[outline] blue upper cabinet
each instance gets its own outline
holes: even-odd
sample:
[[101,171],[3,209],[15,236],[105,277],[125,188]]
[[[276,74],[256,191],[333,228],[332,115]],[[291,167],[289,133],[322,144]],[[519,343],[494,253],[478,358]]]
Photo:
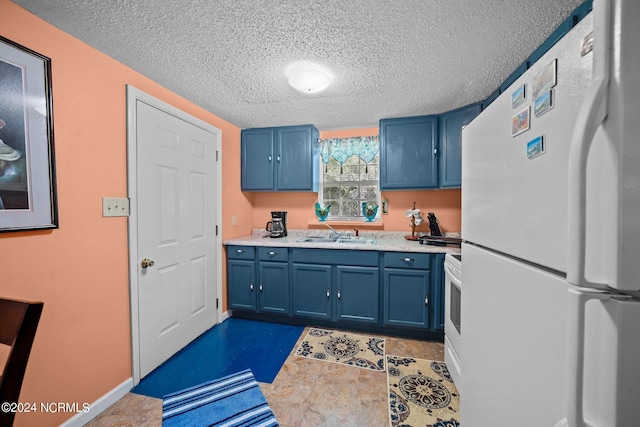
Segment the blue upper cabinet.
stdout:
[[461,188],[461,136],[462,129],[472,121],[481,111],[481,104],[476,104],[442,114],[439,118],[440,138],[440,188]]
[[275,172],[276,176],[276,189],[283,191],[318,191],[318,175],[319,169],[318,146],[319,132],[313,125],[276,128],[276,135],[277,151]]
[[274,189],[274,153],[275,149],[273,128],[262,128],[260,129],[251,129],[243,130],[241,134],[241,189],[244,191],[269,191]]
[[241,191],[318,191],[318,144],[319,132],[314,126],[310,125],[284,127],[247,129],[243,130],[241,134]]
[[438,116],[421,116],[404,118],[380,120],[380,190],[415,189],[429,189],[438,187],[438,158],[437,154],[438,134]]

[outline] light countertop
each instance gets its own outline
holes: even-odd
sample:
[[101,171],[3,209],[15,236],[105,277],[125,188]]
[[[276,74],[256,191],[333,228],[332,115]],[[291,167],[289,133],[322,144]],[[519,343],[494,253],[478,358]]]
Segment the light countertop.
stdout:
[[[302,238],[310,236],[318,236],[327,237],[329,232],[319,230],[288,230],[288,236],[280,238],[270,238],[267,231],[254,229],[252,235],[238,237],[225,240],[222,244],[227,245],[271,247],[285,247],[331,249],[388,251],[405,252],[428,253],[460,253],[460,248],[453,246],[441,246],[423,245],[418,242],[405,239],[404,235],[411,234],[404,232],[360,232],[360,240],[375,241],[375,243],[337,243],[315,242],[299,242]],[[459,237],[458,233],[446,234],[451,237]]]

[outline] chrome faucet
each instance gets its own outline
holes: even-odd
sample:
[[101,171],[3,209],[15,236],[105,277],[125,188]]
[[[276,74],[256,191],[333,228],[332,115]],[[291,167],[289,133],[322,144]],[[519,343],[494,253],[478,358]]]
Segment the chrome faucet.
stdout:
[[336,230],[328,224],[325,221],[324,225],[326,225],[332,232],[329,237],[331,237],[340,238],[342,235],[342,233]]

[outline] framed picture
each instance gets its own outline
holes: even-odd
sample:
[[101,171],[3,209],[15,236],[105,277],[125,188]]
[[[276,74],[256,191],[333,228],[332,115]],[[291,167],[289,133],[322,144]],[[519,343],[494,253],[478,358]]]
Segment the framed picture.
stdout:
[[544,138],[542,135],[535,138],[527,143],[527,158],[532,159],[541,155],[545,152],[544,142]]
[[527,107],[514,116],[512,118],[512,136],[516,136],[528,130],[529,128],[530,107],[528,105]]
[[554,105],[553,100],[554,102],[554,91],[555,90],[551,89],[545,92],[538,97],[534,102],[534,117],[540,117],[548,111],[552,109]]
[[0,232],[58,228],[56,199],[51,82],[51,63],[50,59],[0,36],[0,120]]
[[532,98],[537,99],[541,95],[556,85],[557,81],[557,59],[554,59],[541,70],[533,77],[533,81]]
[[526,84],[523,84],[515,90],[512,94],[512,108],[515,108],[522,104],[526,99]]

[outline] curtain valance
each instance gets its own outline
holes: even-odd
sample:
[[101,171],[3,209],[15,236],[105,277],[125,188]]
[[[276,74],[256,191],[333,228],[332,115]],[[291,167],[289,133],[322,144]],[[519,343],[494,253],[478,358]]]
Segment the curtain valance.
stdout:
[[351,156],[358,156],[367,166],[375,157],[379,151],[379,141],[378,136],[365,136],[363,137],[336,138],[320,140],[320,152],[322,160],[325,165],[333,158],[342,166]]

